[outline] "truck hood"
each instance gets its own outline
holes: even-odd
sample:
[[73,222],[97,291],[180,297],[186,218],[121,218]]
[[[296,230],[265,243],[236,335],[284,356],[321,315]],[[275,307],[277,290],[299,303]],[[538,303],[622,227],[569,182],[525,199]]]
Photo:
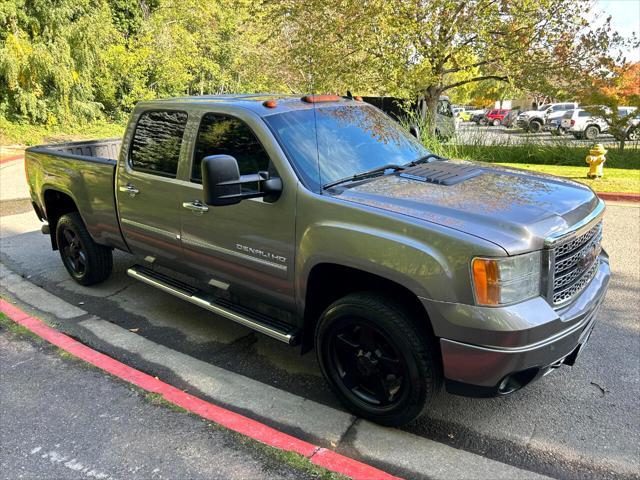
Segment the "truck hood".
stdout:
[[421,180],[417,176],[394,173],[352,184],[342,189],[336,187],[334,195],[343,200],[407,216],[420,221],[429,222],[452,228],[485,239],[502,247],[511,255],[543,248],[545,238],[552,234],[568,229],[583,219],[598,206],[599,199],[589,187],[564,179],[517,169],[497,167],[484,164],[448,160],[435,162],[442,168],[472,168],[476,174],[448,185]]

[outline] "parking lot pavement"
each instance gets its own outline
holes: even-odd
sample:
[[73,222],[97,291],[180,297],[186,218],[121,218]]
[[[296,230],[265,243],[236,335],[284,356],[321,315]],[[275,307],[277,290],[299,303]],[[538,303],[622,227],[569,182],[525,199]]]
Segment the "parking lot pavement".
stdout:
[[[613,274],[610,290],[589,345],[577,366],[559,370],[512,396],[488,400],[469,399],[442,394],[426,415],[403,431],[371,428],[366,422],[353,421],[341,435],[343,454],[376,455],[384,468],[390,460],[400,462],[401,452],[391,447],[402,444],[405,453],[420,450],[414,443],[420,439],[431,439],[519,467],[562,478],[636,478],[640,469],[640,420],[639,416],[640,378],[638,355],[640,347],[640,212],[638,206],[610,205],[606,213],[604,245],[611,255]],[[2,262],[12,270],[87,313],[59,322],[59,326],[89,344],[143,370],[199,393],[214,392],[207,386],[212,366],[237,374],[339,411],[340,406],[324,384],[312,355],[300,357],[297,351],[148,287],[134,283],[123,273],[132,260],[126,255],[117,253],[114,276],[98,288],[83,288],[70,281],[56,253],[49,251],[48,239],[39,233],[37,220],[31,212],[0,217],[0,248]],[[145,351],[118,347],[109,331],[98,331],[90,321],[91,314],[100,316],[129,334],[182,355],[177,362],[196,361],[206,369],[188,375],[175,365],[165,366],[162,358],[146,356]],[[303,408],[300,422],[308,431],[296,431],[295,420],[280,418],[286,431],[314,436],[325,435],[305,425]],[[427,466],[409,462],[418,455],[404,455],[403,470],[414,474]],[[8,293],[19,300],[27,297],[24,292],[14,290]],[[46,301],[43,308],[53,310],[55,302]],[[338,421],[333,431],[342,429]],[[393,438],[400,434],[402,441]]]
[[317,476],[288,463],[250,442],[243,441],[234,433],[213,426],[194,416],[171,410],[156,399],[74,359],[63,357],[52,347],[19,337],[0,328],[0,371],[2,378],[0,393],[0,479],[70,479],[91,478],[108,480],[125,479],[159,480],[164,479],[255,479],[259,478],[290,479],[313,478]]
[[[548,132],[531,133],[518,129],[508,129],[502,126],[480,126],[470,122],[465,122],[458,125],[457,137],[460,142],[464,144],[494,145],[504,145],[535,144],[553,146],[551,145],[566,145],[589,148],[595,142],[604,144],[606,148],[618,145],[613,136],[605,133],[599,135],[596,141],[583,139],[575,139],[570,133],[563,136],[555,136]],[[626,148],[639,148],[640,142],[627,142]]]

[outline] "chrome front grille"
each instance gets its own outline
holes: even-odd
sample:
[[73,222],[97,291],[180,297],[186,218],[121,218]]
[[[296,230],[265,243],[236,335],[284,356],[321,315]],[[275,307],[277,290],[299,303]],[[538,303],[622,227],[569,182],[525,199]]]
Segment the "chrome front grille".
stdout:
[[552,250],[553,266],[552,301],[554,305],[560,305],[570,300],[587,286],[594,276],[598,269],[598,258],[602,236],[602,220],[586,232],[566,242],[562,242]]

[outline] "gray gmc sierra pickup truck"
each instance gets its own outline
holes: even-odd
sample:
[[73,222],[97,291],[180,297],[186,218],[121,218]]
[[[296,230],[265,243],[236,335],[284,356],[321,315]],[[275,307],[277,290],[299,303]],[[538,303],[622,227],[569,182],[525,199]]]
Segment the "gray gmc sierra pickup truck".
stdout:
[[135,108],[123,139],[27,148],[26,169],[33,207],[70,275],[83,286],[98,283],[110,276],[114,248],[133,254],[139,260],[127,271],[132,277],[281,341],[315,351],[324,376],[342,402],[356,414],[386,425],[400,425],[418,417],[443,382],[448,392],[474,396],[508,395],[563,364],[573,365],[591,332],[610,279],[609,259],[600,246],[604,205],[588,187],[560,178],[435,157],[397,123],[359,98],[328,96],[229,95],[192,97],[142,102]]

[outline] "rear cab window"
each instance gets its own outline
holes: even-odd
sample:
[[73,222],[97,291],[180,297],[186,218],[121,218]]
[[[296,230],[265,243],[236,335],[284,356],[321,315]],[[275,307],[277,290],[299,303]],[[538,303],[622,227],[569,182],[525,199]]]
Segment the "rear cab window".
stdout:
[[183,136],[187,122],[187,113],[183,111],[161,110],[152,110],[141,114],[136,125],[131,145],[129,157],[129,165],[135,171],[143,172],[170,178],[176,178]]

